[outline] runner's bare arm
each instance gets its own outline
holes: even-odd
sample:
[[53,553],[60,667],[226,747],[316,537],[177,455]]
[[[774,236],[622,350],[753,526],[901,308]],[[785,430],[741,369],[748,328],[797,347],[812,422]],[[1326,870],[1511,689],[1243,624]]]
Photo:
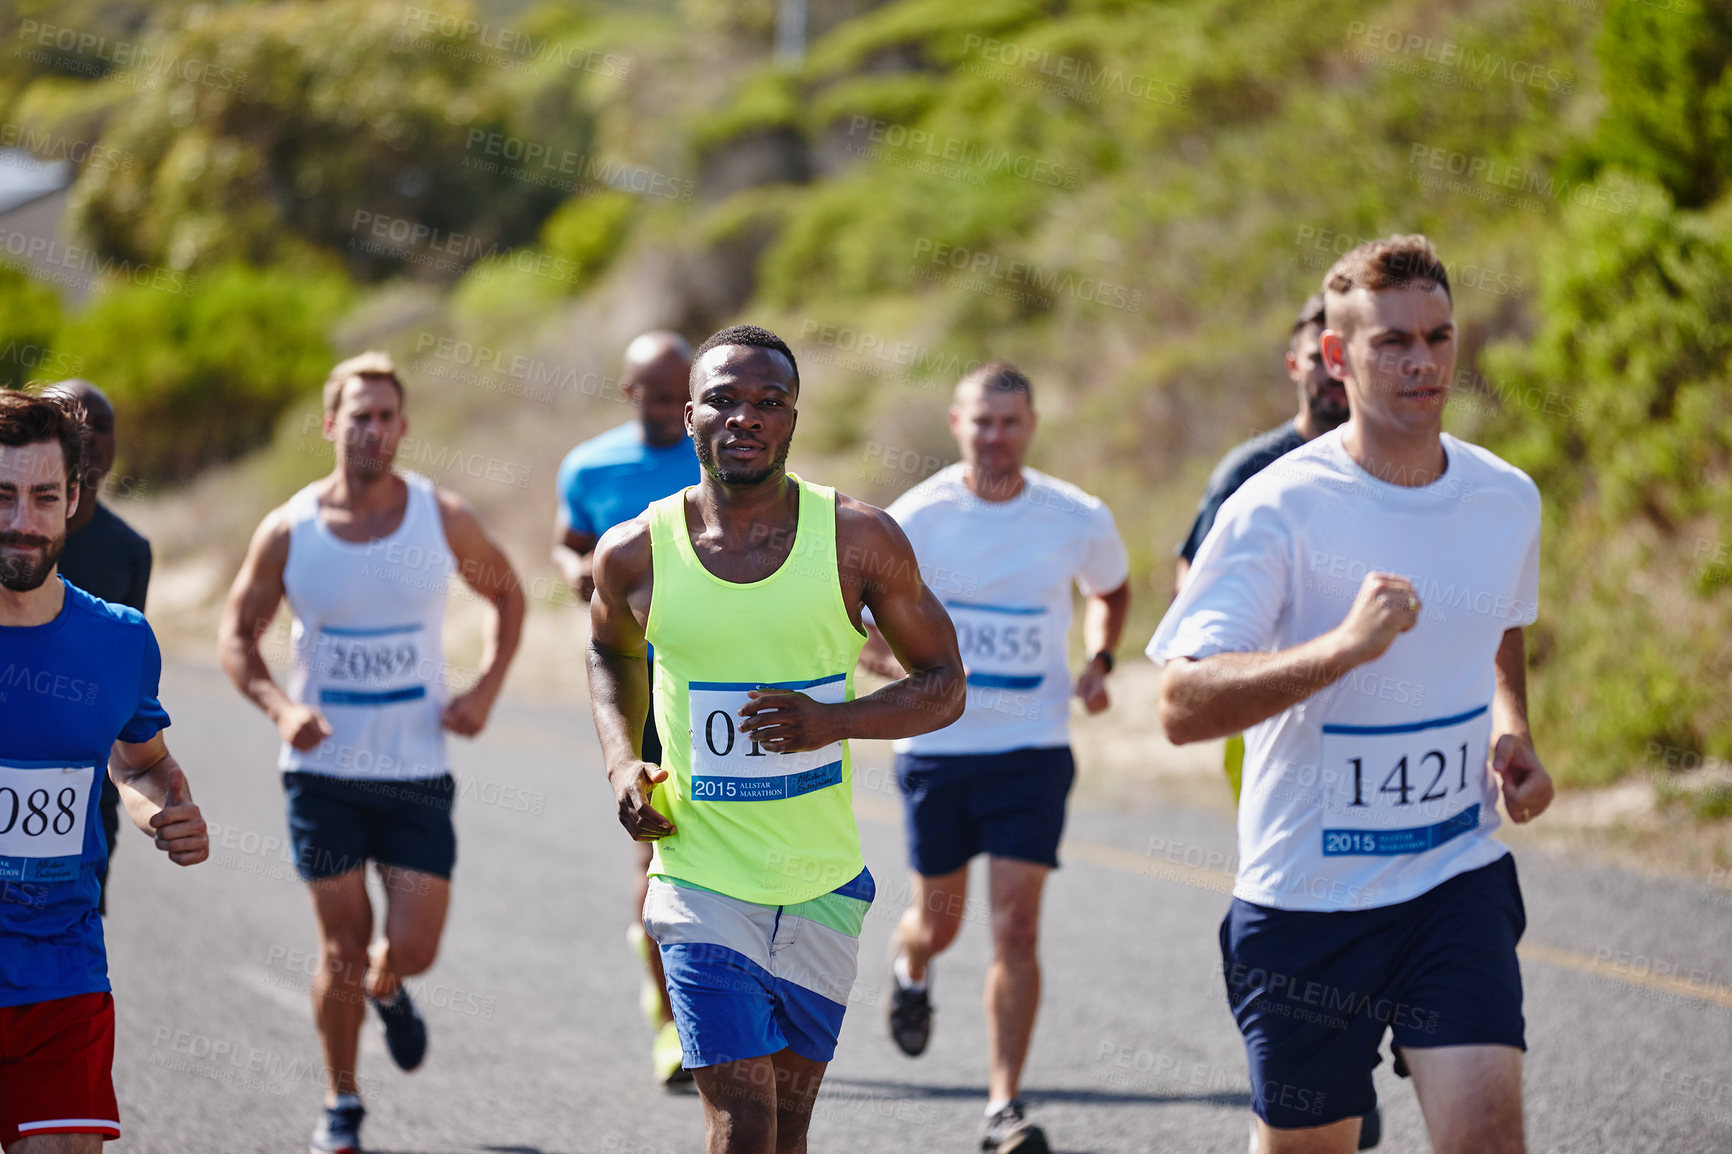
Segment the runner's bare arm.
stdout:
[[141,830],[154,836],[157,848],[165,851],[176,864],[187,866],[206,860],[209,851],[208,832],[198,807],[193,803],[186,778],[159,733],[142,743],[115,742],[110,753],[109,774],[130,817]]
[[563,507],[556,518],[552,557],[565,582],[587,603],[592,596],[594,588],[593,574],[594,552],[598,539],[595,535],[573,529],[567,523]]
[[1108,671],[1098,657],[1099,653],[1115,651],[1120,641],[1130,602],[1130,588],[1128,581],[1108,593],[1088,596],[1085,602],[1083,625],[1084,651],[1090,658],[1076,680],[1075,695],[1081,699],[1090,713],[1099,713],[1108,708],[1110,701],[1105,682]]
[[676,831],[670,822],[651,805],[655,786],[667,778],[667,771],[642,761],[642,736],[651,703],[645,632],[653,583],[648,517],[641,517],[608,530],[595,547],[595,594],[590,603],[592,637],[587,656],[592,712],[622,826],[637,840],[648,842]]
[[328,722],[315,708],[292,701],[275,683],[259,649],[258,638],[269,627],[284,596],[284,572],[289,553],[290,525],[283,508],[269,514],[257,529],[229,594],[219,632],[219,656],[222,667],[236,687],[274,721],[284,741],[303,751],[311,750],[332,733]]
[[1506,812],[1514,822],[1521,823],[1536,817],[1550,805],[1554,794],[1553,783],[1534,750],[1527,715],[1525,640],[1523,630],[1518,627],[1505,631],[1495,658],[1496,684],[1493,705],[1493,769],[1500,776]]
[[1182,744],[1236,734],[1309,698],[1351,670],[1383,655],[1399,634],[1412,629],[1422,608],[1407,579],[1380,573],[1368,573],[1346,618],[1337,627],[1298,645],[1272,653],[1220,653],[1202,659],[1180,658],[1166,662],[1162,672],[1158,712],[1163,731],[1171,743]]
[[871,609],[877,628],[906,674],[867,696],[839,704],[824,704],[788,691],[750,691],[741,729],[774,753],[816,749],[844,738],[893,739],[941,729],[961,716],[966,704],[965,674],[952,621],[920,575],[911,545],[897,524],[886,512],[838,493],[836,518],[839,573],[849,615],[859,628],[862,607]]
[[525,612],[525,599],[520,580],[504,552],[485,530],[471,507],[456,495],[440,489],[438,499],[446,539],[451,548],[461,577],[470,588],[490,602],[494,609],[493,625],[485,640],[478,678],[473,686],[447,703],[442,720],[444,727],[462,736],[474,736],[484,727],[519,644]]

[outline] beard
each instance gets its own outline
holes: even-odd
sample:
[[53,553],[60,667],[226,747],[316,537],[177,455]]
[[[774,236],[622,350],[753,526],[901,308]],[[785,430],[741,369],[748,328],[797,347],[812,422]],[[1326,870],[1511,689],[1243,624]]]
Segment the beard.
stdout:
[[0,556],[0,587],[19,593],[30,592],[40,587],[54,569],[60,557],[66,541],[65,533],[54,539],[19,533],[0,534],[0,546],[34,545],[42,548],[40,556],[34,560],[27,554],[15,554]]
[[785,441],[776,451],[772,459],[765,465],[755,470],[729,469],[718,465],[708,441],[694,437],[694,447],[701,466],[710,477],[720,484],[731,487],[748,487],[766,481],[783,469],[791,441]]
[[1350,407],[1344,396],[1339,402],[1326,396],[1320,391],[1306,397],[1306,405],[1313,422],[1320,432],[1327,432],[1346,422],[1350,415]]

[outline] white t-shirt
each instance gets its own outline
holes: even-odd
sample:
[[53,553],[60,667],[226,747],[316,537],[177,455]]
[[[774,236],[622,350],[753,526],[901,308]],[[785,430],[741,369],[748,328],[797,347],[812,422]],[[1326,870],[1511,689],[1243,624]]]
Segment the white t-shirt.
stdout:
[[1457,874],[1489,864],[1508,851],[1488,835],[1499,826],[1496,778],[1487,764],[1495,654],[1506,631],[1536,620],[1540,505],[1537,489],[1524,473],[1479,447],[1444,434],[1446,473],[1424,487],[1402,487],[1376,479],[1348,457],[1337,429],[1295,450],[1252,478],[1226,503],[1198,553],[1187,584],[1161,622],[1146,651],[1155,662],[1229,652],[1276,652],[1319,636],[1343,621],[1368,571],[1407,576],[1423,604],[1418,624],[1376,660],[1358,667],[1322,692],[1247,730],[1235,897],[1282,909],[1329,911],[1387,906],[1414,898]]
[[1086,596],[1108,594],[1123,585],[1128,575],[1127,553],[1106,504],[1077,487],[1025,467],[1021,492],[1005,502],[977,498],[963,483],[963,466],[956,463],[909,490],[887,509],[911,541],[923,578],[948,611],[955,625],[969,683],[965,715],[946,728],[895,742],[896,751],[925,755],[976,754],[1068,745],[1068,705],[1072,687],[1068,657],[1073,581]]

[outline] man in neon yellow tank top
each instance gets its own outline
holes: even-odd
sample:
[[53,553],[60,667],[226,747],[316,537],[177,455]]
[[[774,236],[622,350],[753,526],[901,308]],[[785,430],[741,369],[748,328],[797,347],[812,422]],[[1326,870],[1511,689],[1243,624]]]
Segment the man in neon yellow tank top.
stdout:
[[[635,839],[655,842],[644,924],[660,946],[683,1053],[703,1099],[711,1154],[794,1154],[804,1151],[812,1104],[835,1045],[855,971],[859,929],[875,890],[863,863],[852,808],[848,739],[907,737],[948,725],[964,707],[964,673],[949,616],[921,580],[909,542],[885,512],[786,473],[784,463],[796,422],[799,380],[793,354],[774,333],[738,325],[711,336],[695,354],[685,420],[705,472],[698,485],[653,504],[645,514],[604,534],[597,546],[589,666],[595,720],[622,823]],[[909,676],[855,700],[851,673],[863,643],[862,608],[867,608]],[[660,767],[641,760],[641,734],[651,705],[665,745]],[[656,649],[653,695],[645,659],[646,644]]]

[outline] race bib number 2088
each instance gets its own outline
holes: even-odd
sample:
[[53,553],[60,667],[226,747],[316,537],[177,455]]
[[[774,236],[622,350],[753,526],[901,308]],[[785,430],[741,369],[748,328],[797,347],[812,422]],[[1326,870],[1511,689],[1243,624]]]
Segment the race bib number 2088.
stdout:
[[748,691],[772,688],[794,690],[820,702],[835,704],[846,700],[846,673],[811,681],[775,683],[751,682],[688,682],[692,760],[691,797],[703,801],[758,801],[790,798],[842,783],[843,744],[839,740],[816,750],[778,754],[762,748],[740,729],[739,711],[749,700]]
[[86,817],[96,772],[92,766],[35,768],[0,766],[0,881],[64,881],[76,878],[82,862]]

